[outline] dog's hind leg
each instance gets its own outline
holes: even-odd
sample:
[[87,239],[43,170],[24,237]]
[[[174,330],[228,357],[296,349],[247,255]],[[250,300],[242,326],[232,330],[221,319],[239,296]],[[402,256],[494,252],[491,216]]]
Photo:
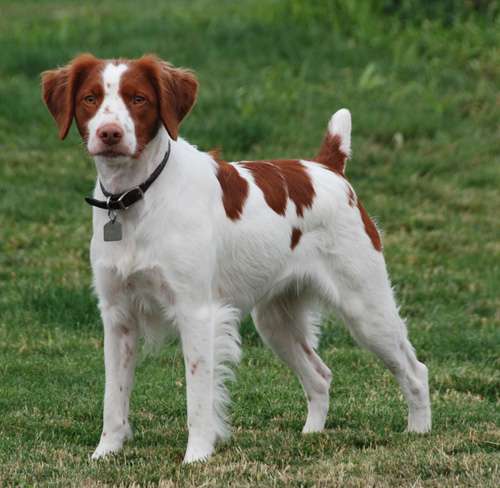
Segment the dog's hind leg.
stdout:
[[303,433],[318,432],[323,430],[329,408],[329,388],[332,376],[330,371],[315,351],[317,343],[318,326],[311,309],[313,304],[305,295],[298,295],[291,292],[256,306],[252,313],[252,317],[259,333],[263,340],[273,351],[278,357],[294,371],[302,385],[307,399],[308,407],[308,413],[306,422],[303,428]]
[[[342,258],[331,259],[325,267],[331,266],[331,279],[335,281],[336,296],[332,296],[330,301],[340,313],[351,334],[359,344],[375,354],[391,372],[399,384],[409,407],[408,424],[408,431],[419,432],[428,432],[431,427],[431,413],[427,369],[425,365],[418,361],[414,350],[407,336],[406,326],[399,314],[387,274],[383,254],[371,248],[360,249],[360,248]],[[353,243],[350,250],[357,245]]]
[[185,308],[177,318],[181,338],[184,357],[187,395],[187,410],[189,437],[184,462],[189,463],[206,459],[212,454],[216,440],[229,436],[229,427],[227,421],[226,410],[228,395],[224,382],[233,376],[228,364],[238,362],[240,354],[240,344],[238,328],[239,311],[231,307],[214,304],[208,305]]

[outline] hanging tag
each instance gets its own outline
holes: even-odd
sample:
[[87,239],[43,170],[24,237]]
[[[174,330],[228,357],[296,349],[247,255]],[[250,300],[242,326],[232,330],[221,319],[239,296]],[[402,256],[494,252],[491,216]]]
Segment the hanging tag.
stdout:
[[118,241],[122,240],[122,226],[120,222],[116,220],[111,220],[104,225],[103,230],[104,237],[104,241],[108,242],[109,241]]
[[108,216],[111,220],[105,224],[103,228],[103,236],[105,242],[114,241],[118,241],[122,240],[122,227],[121,223],[117,219],[116,212],[109,210],[108,212]]

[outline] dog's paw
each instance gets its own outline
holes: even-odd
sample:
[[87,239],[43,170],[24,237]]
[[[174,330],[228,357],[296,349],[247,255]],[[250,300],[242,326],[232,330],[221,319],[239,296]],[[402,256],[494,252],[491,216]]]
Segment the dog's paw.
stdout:
[[124,443],[133,437],[132,431],[128,425],[127,428],[122,432],[115,433],[113,436],[108,436],[103,432],[99,443],[97,447],[91,457],[92,460],[96,460],[118,452],[122,449]]
[[319,424],[315,424],[311,422],[312,423],[306,423],[303,428],[302,430],[302,434],[310,434],[321,433],[324,429],[323,423]]
[[104,443],[101,441],[95,450],[91,457],[92,460],[97,460],[105,457],[111,454],[117,453],[123,447],[123,443]]
[[214,447],[212,443],[208,443],[202,439],[191,440],[191,438],[188,442],[188,446],[184,457],[183,464],[188,464],[196,462],[202,462],[207,460],[212,454],[214,450]]
[[422,433],[427,433],[431,431],[431,411],[430,406],[423,406],[425,407],[410,409],[408,420],[407,432]]

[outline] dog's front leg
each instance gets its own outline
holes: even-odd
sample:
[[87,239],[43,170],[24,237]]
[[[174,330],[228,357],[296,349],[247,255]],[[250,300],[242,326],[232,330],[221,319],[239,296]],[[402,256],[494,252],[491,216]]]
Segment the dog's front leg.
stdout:
[[237,362],[239,358],[239,336],[237,328],[239,313],[233,308],[210,304],[205,306],[199,307],[180,318],[179,325],[184,357],[187,394],[187,415],[189,435],[187,448],[184,459],[184,464],[207,459],[213,453],[215,441],[228,435],[224,407],[228,397],[223,382],[231,372],[227,368],[227,362]]
[[127,313],[114,307],[101,306],[101,311],[104,328],[105,389],[103,420],[103,428],[99,444],[93,454],[91,459],[98,459],[110,453],[119,451],[122,447],[124,442],[132,437],[132,432],[128,421],[129,407],[129,401],[133,383],[136,355],[138,332],[136,324],[132,317],[127,317]]

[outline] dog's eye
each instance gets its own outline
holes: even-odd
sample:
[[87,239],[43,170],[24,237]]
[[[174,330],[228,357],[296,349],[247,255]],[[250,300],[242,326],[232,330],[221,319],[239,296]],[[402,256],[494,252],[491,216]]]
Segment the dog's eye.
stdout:
[[137,105],[140,104],[144,103],[146,100],[147,99],[143,96],[139,95],[134,95],[132,99],[133,103]]
[[88,95],[84,97],[84,101],[88,104],[95,105],[97,100],[96,96],[92,95]]

